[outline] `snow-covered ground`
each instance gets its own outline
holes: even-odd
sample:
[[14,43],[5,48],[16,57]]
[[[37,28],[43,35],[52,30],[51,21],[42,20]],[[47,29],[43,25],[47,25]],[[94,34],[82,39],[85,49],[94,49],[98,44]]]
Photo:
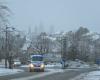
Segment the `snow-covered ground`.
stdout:
[[[68,66],[67,68],[89,68],[94,67],[85,62],[79,61],[68,61],[65,63],[69,65]],[[62,64],[60,63],[50,63],[44,66],[47,68],[62,68]],[[28,65],[23,65],[20,67],[28,67]],[[95,67],[97,67],[96,64]]]
[[0,68],[4,68],[6,66],[4,65],[0,65]]
[[[67,68],[89,68],[94,67],[85,62],[78,60],[80,61],[68,61],[65,63],[69,65],[68,66]],[[50,63],[52,64],[48,64],[44,67],[48,68],[51,67],[62,68],[62,64],[60,63]],[[97,67],[97,65],[94,66]]]
[[68,68],[88,68],[92,67],[88,64],[82,61],[67,61],[69,62],[65,63],[69,65]]
[[[62,70],[62,64],[60,63],[50,63],[46,65],[45,66],[45,71],[53,72],[51,71],[55,72],[60,71],[58,72],[63,72],[67,70],[67,71],[70,70],[75,70],[75,71],[80,69],[81,68],[90,68],[90,65],[84,62],[80,61],[68,61],[68,65],[69,65],[66,69]],[[25,67],[28,68],[30,66],[26,65],[22,65],[21,67]]]
[[92,71],[94,72],[85,73],[80,75],[73,79],[70,80],[100,80],[100,71]]
[[[92,67],[88,64],[84,62],[80,61],[69,61],[67,62],[69,66],[68,65],[67,70],[77,69],[75,70],[77,70],[81,68],[88,68]],[[4,65],[0,65],[0,76],[8,75],[18,73],[23,71],[24,70],[16,69],[6,69],[5,70]],[[52,72],[52,71],[57,72],[55,71],[62,72],[63,72],[62,68],[61,70],[62,66],[60,63],[51,63],[44,66],[47,67],[45,69]],[[23,67],[26,68],[24,67],[28,68],[28,65],[23,65],[19,67]]]
[[53,63],[45,65],[46,69],[47,68],[55,67],[53,68],[57,67],[55,68],[61,68],[63,66],[59,63]]
[[21,72],[23,72],[23,70],[17,69],[8,69],[4,68],[4,65],[0,65],[0,76],[2,76],[14,74]]

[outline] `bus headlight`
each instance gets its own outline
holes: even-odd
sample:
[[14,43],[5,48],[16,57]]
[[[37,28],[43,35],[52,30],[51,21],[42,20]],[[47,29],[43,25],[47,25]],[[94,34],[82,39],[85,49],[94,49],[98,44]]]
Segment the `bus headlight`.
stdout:
[[43,64],[41,64],[41,68],[44,68],[46,66]]
[[28,66],[33,68],[35,66],[32,64],[28,64],[30,65]]

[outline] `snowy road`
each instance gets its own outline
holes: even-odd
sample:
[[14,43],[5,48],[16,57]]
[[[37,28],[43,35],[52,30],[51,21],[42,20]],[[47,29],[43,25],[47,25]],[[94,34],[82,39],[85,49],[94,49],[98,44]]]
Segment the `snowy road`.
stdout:
[[47,70],[49,71],[43,72],[31,72],[31,73],[27,71],[15,74],[11,75],[5,76],[0,77],[0,80],[68,80],[75,77],[76,76],[80,75],[82,73],[93,71],[98,69],[68,69],[64,70],[56,69],[54,72],[52,68],[50,72],[50,69]]
[[97,69],[80,69],[78,70],[67,70],[62,73],[63,72],[53,74],[51,75],[46,76],[33,79],[29,79],[32,80],[68,80],[73,79],[74,80],[74,76],[75,77],[83,73],[90,72],[95,70]]
[[[61,69],[61,64],[51,64],[53,65],[49,64],[51,65],[46,65],[45,72],[29,72],[28,65],[23,65],[19,67],[18,67],[15,69],[14,70],[18,69],[16,70],[23,70],[23,71],[15,74],[5,75],[7,76],[3,75],[5,76],[1,75],[0,78],[0,80],[69,80],[75,77],[81,75],[79,74],[84,74],[82,73],[98,70],[96,68],[90,67],[86,65],[87,66],[82,65],[82,68],[80,64],[77,65],[80,67],[77,67],[76,63],[74,64],[73,62],[74,65],[69,66],[67,69]],[[8,72],[3,72],[5,73],[9,73],[9,69]]]
[[93,71],[86,73],[81,74],[78,76],[77,76],[73,79],[70,80],[100,80],[100,70],[98,71]]

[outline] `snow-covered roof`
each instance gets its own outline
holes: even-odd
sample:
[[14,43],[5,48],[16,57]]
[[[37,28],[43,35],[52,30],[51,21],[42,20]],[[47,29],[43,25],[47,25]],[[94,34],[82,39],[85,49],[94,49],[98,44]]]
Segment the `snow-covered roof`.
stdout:
[[45,36],[48,38],[53,41],[57,40],[56,39],[55,37]]
[[95,40],[99,38],[100,36],[100,34],[91,32],[86,34],[87,35],[92,35],[93,40]]
[[22,49],[23,50],[27,50],[27,49],[30,45],[30,43],[25,43]]

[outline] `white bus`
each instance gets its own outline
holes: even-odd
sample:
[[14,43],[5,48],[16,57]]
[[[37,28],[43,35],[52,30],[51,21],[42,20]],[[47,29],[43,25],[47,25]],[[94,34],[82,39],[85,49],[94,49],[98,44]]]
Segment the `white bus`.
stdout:
[[43,59],[43,55],[31,55],[31,62],[30,60],[31,63],[29,65],[29,71],[31,72],[36,70],[43,71],[44,71],[45,66],[44,63]]

